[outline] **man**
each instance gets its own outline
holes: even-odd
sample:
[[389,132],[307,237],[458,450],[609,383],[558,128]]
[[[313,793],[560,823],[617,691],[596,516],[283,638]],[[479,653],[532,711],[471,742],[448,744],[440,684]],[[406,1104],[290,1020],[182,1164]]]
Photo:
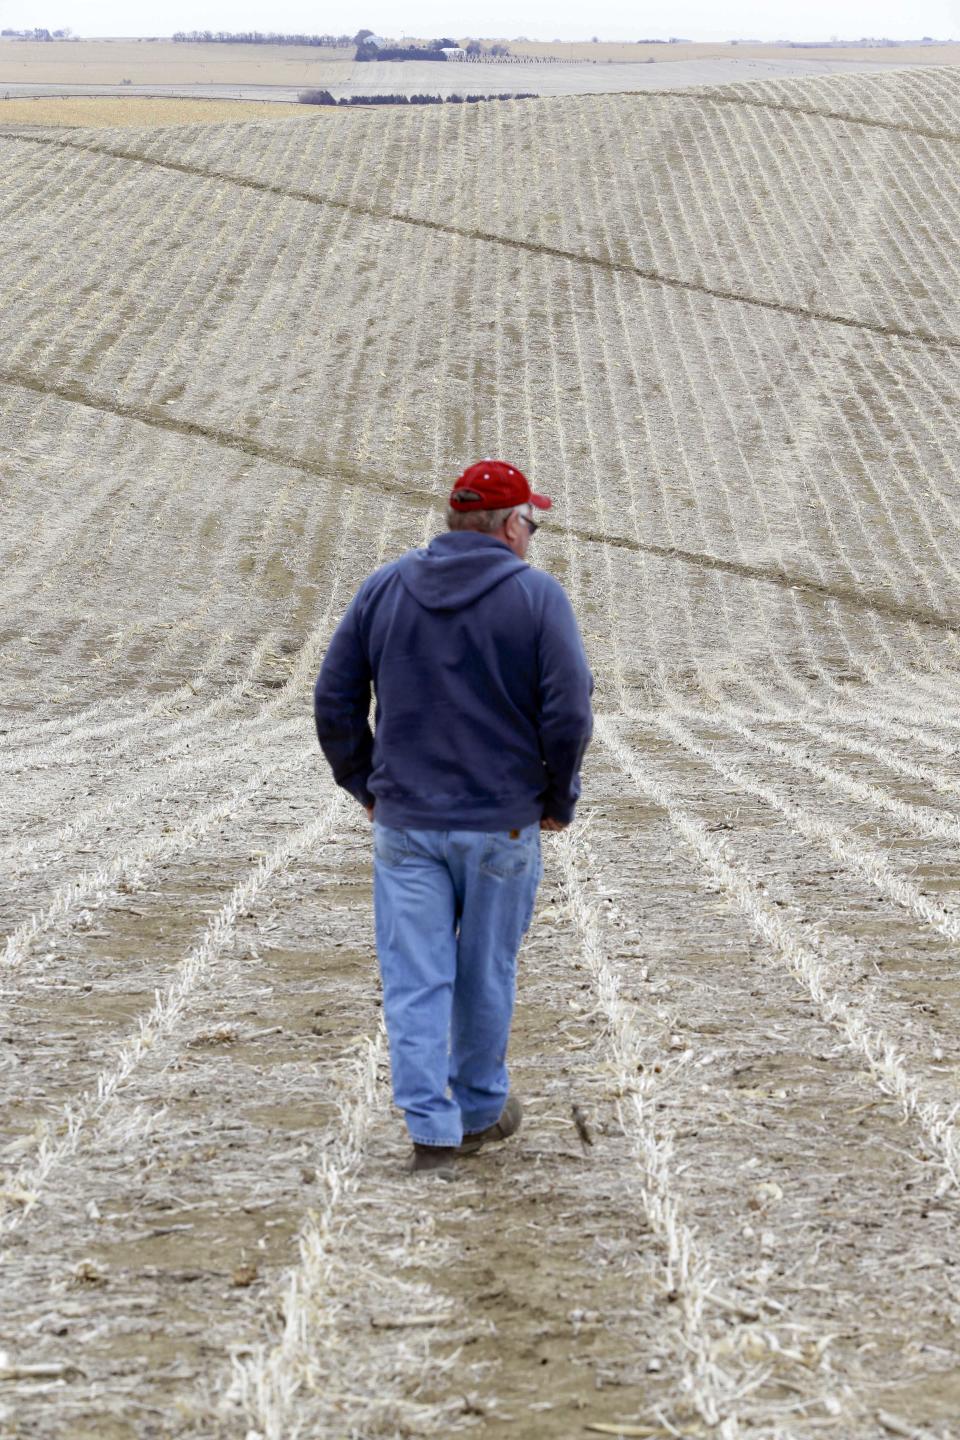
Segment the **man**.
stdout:
[[[517,1131],[521,1105],[508,1091],[506,1055],[513,1008],[517,951],[530,922],[541,873],[540,830],[562,830],[571,822],[580,791],[579,768],[592,731],[592,681],[572,608],[560,583],[524,560],[537,525],[533,513],[551,507],[514,465],[486,459],[465,469],[448,498],[448,533],[380,568],[361,585],[331,640],[315,689],[316,733],[336,781],[362,803],[373,823],[375,925],[395,1102],[404,1112],[414,1148],[410,1169],[451,1175],[452,1160]],[[376,694],[376,737],[368,724],[371,681]]]

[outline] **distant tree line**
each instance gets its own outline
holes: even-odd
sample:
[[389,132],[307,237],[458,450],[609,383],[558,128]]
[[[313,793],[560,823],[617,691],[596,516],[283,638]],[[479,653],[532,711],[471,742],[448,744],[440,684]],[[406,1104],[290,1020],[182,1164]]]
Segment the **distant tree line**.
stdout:
[[[370,29],[362,29],[354,35],[325,35],[251,31],[235,32],[205,30],[177,31],[171,38],[177,43],[201,43],[289,45],[347,49],[356,46],[356,59],[360,61],[387,60],[423,60],[444,61],[447,57],[442,53],[444,49],[459,48],[457,40],[449,37],[441,37],[428,41],[422,45],[381,45]],[[502,57],[510,54],[509,47],[501,42],[486,46],[472,39],[464,48],[471,59],[485,56]],[[20,38],[50,39],[50,33],[43,31],[3,31],[5,35],[16,35]],[[53,32],[56,39],[71,32]]]
[[[917,43],[934,43],[930,37],[922,37],[920,42],[907,40],[901,41],[884,37],[862,37],[856,40],[802,41],[786,41],[781,43],[787,48],[810,49],[835,48],[890,48],[907,46]],[[757,42],[733,40],[731,44],[748,44]]]
[[476,103],[481,101],[535,99],[540,97],[532,92],[522,92],[491,94],[468,94],[464,96],[457,94],[444,96],[419,93],[410,95],[398,93],[371,95],[355,95],[336,99],[327,89],[311,89],[300,92],[298,99],[301,104],[328,106],[340,106],[409,104]]
[[[447,57],[440,45],[434,41],[428,46],[379,46],[366,40],[357,46],[355,59],[360,62],[384,60],[404,61],[409,60],[446,62]],[[455,42],[450,42],[450,48],[455,47]]]
[[49,41],[67,39],[71,37],[72,32],[70,28],[57,29],[52,31],[45,28],[40,28],[20,30],[5,28],[0,31],[0,38],[13,38],[36,41]]
[[355,37],[344,35],[314,35],[251,31],[246,32],[205,31],[178,32],[172,36],[173,41],[184,43],[216,43],[288,45],[334,48],[349,48],[357,43]]
[[420,60],[443,61],[449,57],[443,51],[462,48],[471,59],[486,56],[501,57],[510,55],[509,47],[501,42],[486,46],[473,39],[461,48],[454,38],[446,37],[437,38],[420,45],[396,46],[384,46],[369,36],[369,32],[360,31],[357,40],[356,60],[361,61],[388,60]]

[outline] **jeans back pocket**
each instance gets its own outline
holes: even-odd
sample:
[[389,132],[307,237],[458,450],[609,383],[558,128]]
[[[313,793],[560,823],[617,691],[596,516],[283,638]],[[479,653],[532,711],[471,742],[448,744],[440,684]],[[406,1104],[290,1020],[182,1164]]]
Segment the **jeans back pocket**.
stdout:
[[399,865],[409,853],[409,841],[405,831],[388,827],[374,821],[374,853],[377,860],[387,865]]
[[537,827],[530,827],[525,831],[521,831],[513,838],[515,832],[495,832],[488,835],[480,862],[480,870],[495,877],[507,880],[518,878],[527,872],[534,863],[538,853],[539,831]]

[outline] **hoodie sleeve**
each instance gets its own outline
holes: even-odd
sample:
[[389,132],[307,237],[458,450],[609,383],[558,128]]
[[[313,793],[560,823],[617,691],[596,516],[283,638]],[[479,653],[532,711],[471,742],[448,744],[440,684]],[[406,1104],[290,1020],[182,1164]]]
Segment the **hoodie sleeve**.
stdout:
[[580,794],[580,767],[592,734],[591,700],[593,681],[574,613],[567,595],[558,583],[552,582],[545,594],[539,636],[539,678],[540,698],[539,731],[541,751],[549,782],[542,807],[544,816],[566,823],[572,822],[576,802]]
[[360,632],[359,615],[362,589],[350,603],[330,642],[314,689],[314,714],[319,743],[337,784],[346,790],[362,804],[368,806],[374,803],[374,797],[367,787],[372,767],[373,735],[369,724],[372,672]]

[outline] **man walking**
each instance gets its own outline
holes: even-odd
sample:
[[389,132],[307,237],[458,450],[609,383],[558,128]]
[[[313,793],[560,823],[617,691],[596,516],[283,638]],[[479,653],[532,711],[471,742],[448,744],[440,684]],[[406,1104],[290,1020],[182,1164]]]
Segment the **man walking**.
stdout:
[[[531,920],[541,872],[540,830],[561,830],[571,822],[580,791],[579,770],[592,730],[592,681],[572,607],[559,582],[525,563],[537,510],[547,510],[552,501],[532,492],[524,474],[504,461],[484,460],[464,470],[449,496],[446,533],[380,568],[361,585],[331,640],[315,689],[316,733],[336,781],[364,806],[374,826],[375,925],[395,1102],[404,1112],[414,1148],[410,1169],[450,1174],[453,1160],[518,1130],[521,1103],[509,1093],[506,1057],[514,1000],[517,951]],[[376,698],[376,737],[368,721],[371,682]]]

